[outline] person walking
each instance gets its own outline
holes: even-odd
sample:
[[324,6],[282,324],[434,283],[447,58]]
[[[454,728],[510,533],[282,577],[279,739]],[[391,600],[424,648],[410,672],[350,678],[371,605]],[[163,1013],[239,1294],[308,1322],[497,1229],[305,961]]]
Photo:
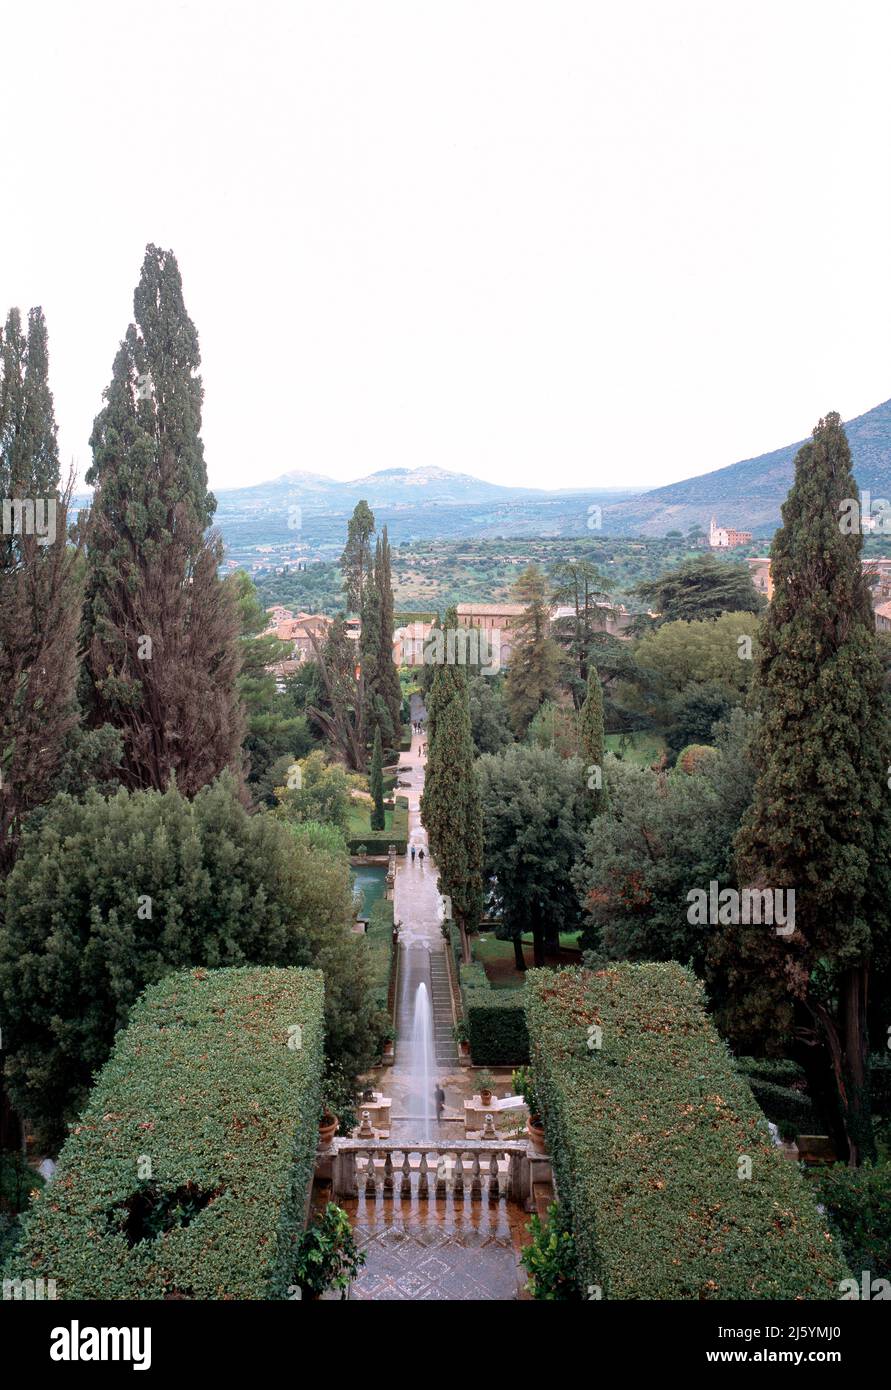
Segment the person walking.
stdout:
[[411,860],[413,863],[415,860],[416,852],[416,848],[413,843],[410,848]]
[[445,1100],[445,1092],[438,1083],[434,1091],[434,1095],[436,1110],[436,1116],[437,1122],[441,1122]]
[[420,847],[418,853],[419,860],[422,866],[425,855],[425,852],[423,848],[424,847]]

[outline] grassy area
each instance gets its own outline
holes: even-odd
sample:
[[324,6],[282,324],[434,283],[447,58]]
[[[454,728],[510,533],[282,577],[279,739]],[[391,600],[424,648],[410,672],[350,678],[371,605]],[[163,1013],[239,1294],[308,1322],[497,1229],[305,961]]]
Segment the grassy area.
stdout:
[[387,1007],[387,1000],[391,970],[393,919],[393,903],[386,900],[378,900],[373,906],[365,936],[371,961],[371,974],[370,985],[376,1008],[385,1014]]
[[373,807],[371,802],[351,800],[347,816],[347,830],[346,835],[348,840],[362,839],[375,840],[388,836],[395,840],[406,840],[408,833],[408,810],[405,802],[397,802],[394,810],[385,809],[385,827],[383,831],[371,830],[370,818]]
[[[491,987],[497,990],[523,987],[525,975],[514,968],[515,955],[513,942],[498,939],[490,930],[472,938],[471,945],[473,959],[486,968]],[[578,952],[578,935],[576,931],[560,933],[559,940],[561,950]],[[521,938],[528,966],[532,964],[533,935],[527,933]]]
[[[666,742],[663,736],[655,732],[645,731],[630,735],[610,734],[605,735],[605,745],[607,750],[631,764],[642,766],[648,766],[660,758],[667,748]],[[624,751],[622,745],[623,739],[625,742]]]

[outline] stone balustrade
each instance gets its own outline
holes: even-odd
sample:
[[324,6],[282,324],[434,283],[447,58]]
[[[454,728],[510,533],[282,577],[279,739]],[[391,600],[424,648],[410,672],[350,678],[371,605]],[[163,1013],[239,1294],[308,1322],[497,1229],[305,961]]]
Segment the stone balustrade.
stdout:
[[478,1140],[409,1142],[335,1138],[331,1146],[331,1176],[334,1198],[357,1198],[361,1191],[368,1198],[433,1200],[451,1195],[458,1198],[469,1194],[471,1201],[487,1199],[491,1203],[505,1198],[527,1206],[531,1196],[533,1158],[528,1143]]

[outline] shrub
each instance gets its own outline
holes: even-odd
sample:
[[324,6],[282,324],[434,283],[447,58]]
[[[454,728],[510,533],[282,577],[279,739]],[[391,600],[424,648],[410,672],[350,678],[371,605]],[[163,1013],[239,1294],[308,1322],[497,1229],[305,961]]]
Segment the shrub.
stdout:
[[841,1164],[835,1164],[814,1174],[820,1202],[826,1207],[827,1214],[840,1239],[848,1265],[858,1282],[863,1271],[869,1271],[874,1278],[891,1279],[891,1167],[886,1163],[853,1169]]
[[873,1114],[884,1119],[891,1117],[891,1053],[879,1054],[874,1052],[869,1059],[869,1077]]
[[751,1076],[746,1076],[748,1083],[755,1099],[767,1118],[779,1126],[785,1124],[792,1127],[798,1133],[815,1133],[817,1122],[816,1112],[811,1098],[799,1090],[774,1084]]
[[144,987],[187,967],[312,966],[325,970],[328,1050],[357,1072],[374,1056],[374,1034],[367,983],[367,950],[361,938],[349,933],[354,914],[347,853],[324,850],[314,826],[296,830],[266,813],[248,816],[226,776],[187,801],[173,785],[165,792],[118,793],[106,800],[93,793],[80,803],[60,795],[44,810],[38,826],[24,833],[16,864],[0,889],[0,997],[7,1085],[15,1107],[51,1139],[64,1137],[64,1121],[76,1117],[95,1074],[107,1060],[115,1036]]
[[83,1116],[66,1141],[51,1190],[33,1201],[6,1277],[52,1277],[62,1299],[285,1299],[292,1276],[295,1243],[301,1230],[318,1140],[323,1034],[323,981],[317,970],[250,968],[181,972],[144,991],[100,1075]]
[[294,1264],[294,1277],[303,1294],[315,1299],[330,1288],[339,1289],[343,1298],[350,1282],[365,1262],[366,1254],[357,1250],[349,1218],[346,1212],[332,1202],[316,1218],[299,1239]]
[[805,1074],[803,1068],[793,1060],[784,1058],[757,1058],[741,1056],[735,1060],[737,1068],[748,1078],[755,1078],[782,1087],[788,1087],[796,1083],[805,1083]]
[[[535,1078],[558,1185],[575,1241],[581,1287],[600,1286],[606,1299],[757,1299],[834,1297],[846,1272],[840,1253],[821,1221],[797,1166],[783,1159],[770,1140],[765,1121],[704,1010],[702,988],[691,972],[674,963],[620,964],[603,970],[529,971],[525,991]],[[740,1158],[751,1159],[751,1178],[740,1178]]]
[[537,1301],[580,1301],[581,1295],[577,1279],[577,1259],[573,1235],[559,1203],[554,1203],[549,1206],[547,1223],[543,1223],[537,1214],[533,1214],[527,1228],[532,1240],[521,1250],[520,1259],[529,1276],[526,1288]]

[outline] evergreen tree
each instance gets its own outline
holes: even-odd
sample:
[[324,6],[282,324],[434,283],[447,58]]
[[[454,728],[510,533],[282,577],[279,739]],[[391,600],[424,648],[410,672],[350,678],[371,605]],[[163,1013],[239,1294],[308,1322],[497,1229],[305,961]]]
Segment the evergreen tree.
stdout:
[[764,621],[754,690],[763,714],[754,753],[757,776],[754,800],[736,841],[740,884],[795,891],[795,932],[784,941],[769,929],[750,927],[731,933],[727,947],[740,993],[732,1023],[745,1022],[749,1007],[767,1013],[765,991],[780,1005],[807,1062],[823,1047],[834,1077],[840,1121],[852,1166],[873,1152],[866,1072],[868,979],[873,958],[886,956],[889,933],[889,795],[886,779],[891,747],[869,586],[860,566],[861,535],[844,533],[839,517],[846,500],[858,498],[847,439],[837,413],[821,421],[796,458],[795,478],[771,549],[775,594]]
[[642,615],[642,621],[635,625],[640,630],[678,620],[690,621],[717,618],[720,614],[739,611],[758,612],[763,606],[763,600],[754,587],[748,567],[744,564],[722,561],[709,553],[684,562],[655,579],[637,585],[633,593],[658,615],[654,620]]
[[402,723],[402,694],[397,665],[393,658],[393,641],[395,628],[394,605],[392,586],[391,550],[385,525],[380,540],[375,567],[375,583],[379,597],[380,642],[376,678],[378,695],[386,710],[387,723],[392,730],[391,740],[388,746],[395,750],[399,746]]
[[[464,962],[470,961],[468,934],[478,926],[482,908],[482,867],[483,845],[481,806],[475,766],[475,753],[470,720],[467,671],[463,665],[442,661],[434,666],[427,702],[428,753],[424,789],[421,800],[421,815],[438,870],[440,892],[451,899],[452,918],[459,929]],[[456,611],[451,608],[445,618],[444,629],[458,629]]]
[[589,789],[592,793],[594,815],[603,809],[605,795],[604,768],[605,745],[602,688],[597,669],[591,662],[588,667],[586,694],[579,716],[579,754],[585,766]]
[[375,530],[375,518],[366,501],[361,499],[357,504],[349,521],[347,541],[340,560],[347,597],[348,611],[363,616],[366,587],[372,571],[370,539]]
[[208,487],[200,430],[202,394],[197,333],[185,310],[180,273],[173,254],[148,246],[134,300],[134,317],[115,360],[112,379],[92,432],[93,464],[86,478],[95,488],[88,533],[88,574],[84,624],[88,678],[86,694],[92,724],[110,723],[121,731],[124,745],[123,781],[131,788],[165,788],[174,773],[180,790],[191,796],[227,766],[240,774],[243,719],[236,688],[239,667],[238,616],[234,595],[217,576],[223,548],[215,534],[205,535],[216,506]]
[[375,730],[370,772],[369,788],[374,804],[370,819],[370,826],[372,830],[381,831],[385,829],[385,813],[384,809],[382,744],[379,724]]
[[597,600],[607,597],[604,577],[590,561],[571,558],[557,562],[550,573],[554,586],[552,598],[557,605],[570,605],[574,611],[567,619],[559,619],[554,626],[555,637],[567,647],[573,666],[571,685],[574,699],[577,708],[583,699],[588,676],[589,653],[597,622]]
[[322,693],[316,703],[306,705],[307,715],[315,722],[353,771],[363,771],[366,765],[365,710],[364,677],[354,642],[347,636],[344,619],[338,616],[331,624],[324,642],[320,643],[312,636]]
[[555,696],[559,662],[559,649],[549,634],[550,614],[546,581],[537,565],[530,563],[518,578],[513,591],[514,600],[524,605],[524,614],[512,633],[511,654],[505,686],[505,696],[513,726],[519,738],[524,735],[532,718],[543,703]]
[[0,873],[11,868],[26,816],[52,794],[78,723],[75,696],[77,636],[81,568],[76,547],[67,544],[67,515],[74,478],[60,491],[59,465],[52,397],[48,380],[47,332],[42,309],[31,309],[25,335],[17,309],[10,312],[0,338],[0,500],[4,505],[0,541]]

